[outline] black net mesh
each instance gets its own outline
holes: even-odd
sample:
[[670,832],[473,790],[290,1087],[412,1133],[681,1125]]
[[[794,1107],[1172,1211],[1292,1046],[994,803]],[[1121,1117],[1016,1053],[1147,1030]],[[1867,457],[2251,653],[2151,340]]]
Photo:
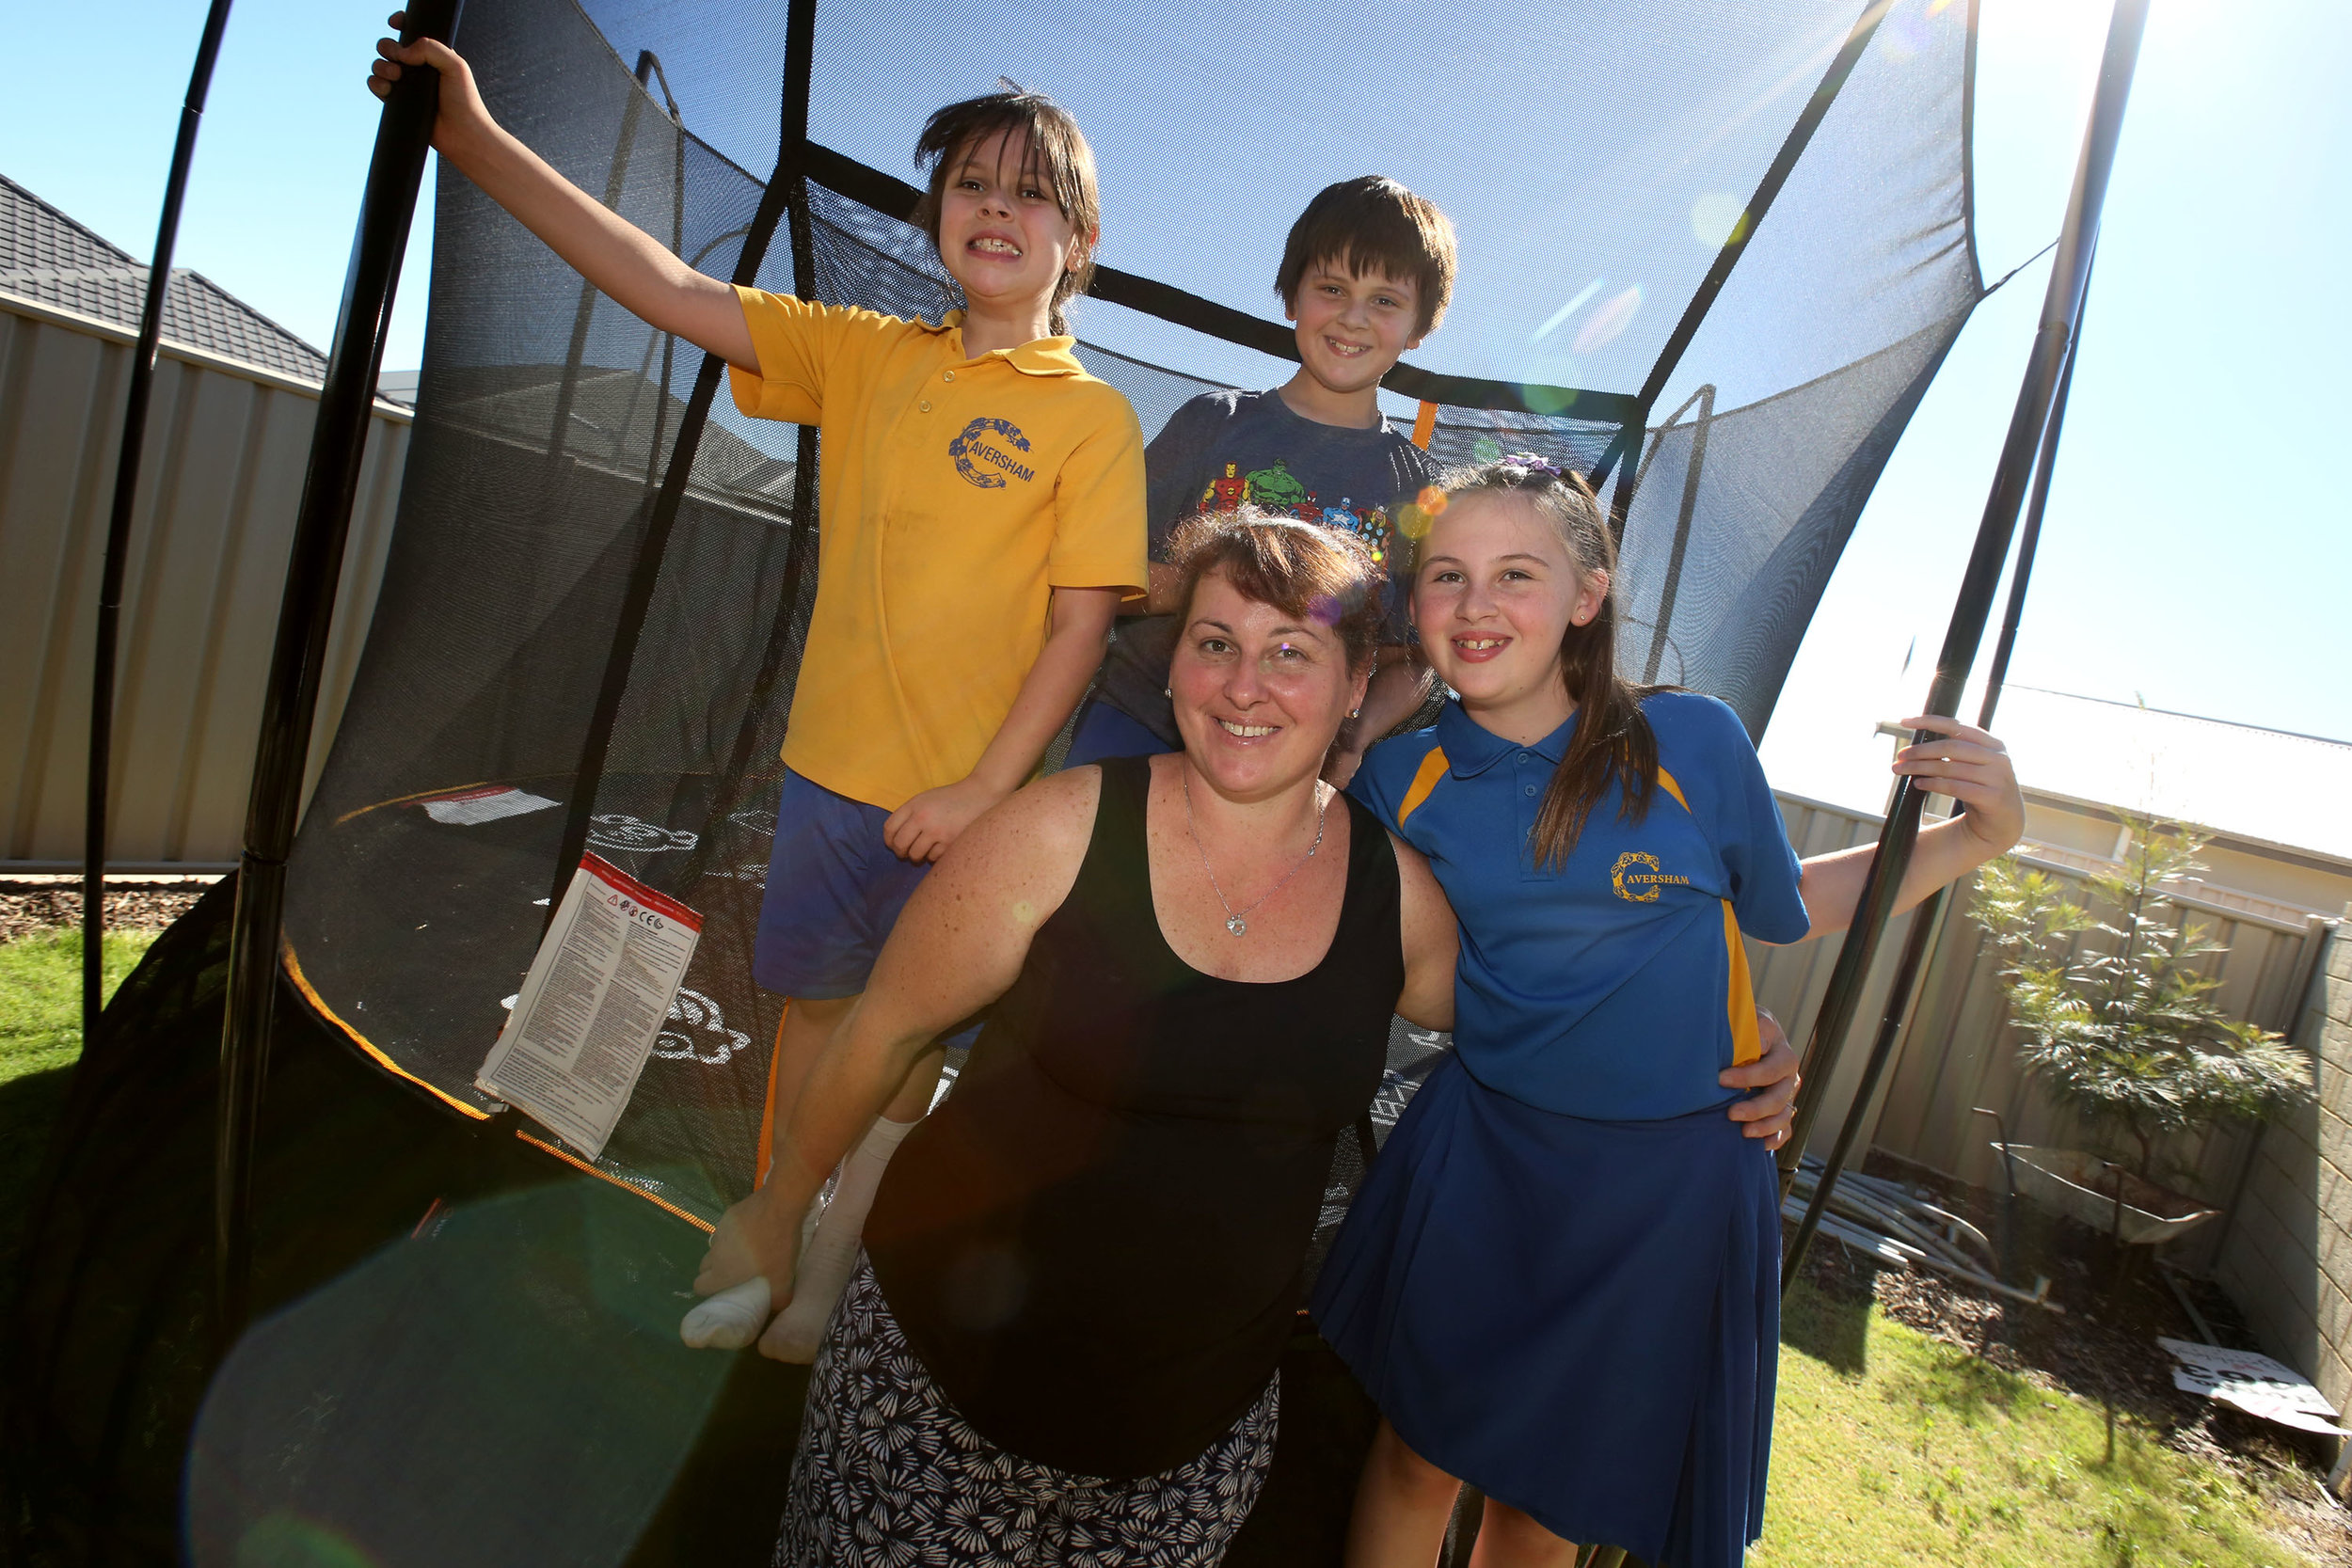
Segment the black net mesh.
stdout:
[[[1436,197],[1460,226],[1465,261],[1453,315],[1413,357],[1423,369],[1509,383],[1521,408],[1438,407],[1431,450],[1451,465],[1528,449],[1591,470],[1619,443],[1608,493],[1638,472],[1624,538],[1629,667],[1724,697],[1759,734],[1829,573],[1909,413],[1981,291],[1970,237],[1965,142],[1971,0],[1754,0],[1737,7],[1613,0],[1413,47],[1412,88],[1373,112],[1292,60],[1307,39],[1425,40],[1426,8],[1378,0],[1234,12],[1016,10],[995,17],[986,50],[911,48],[901,12],[820,8],[810,135],[834,151],[897,174],[925,112],[1011,75],[1073,106],[1101,155],[1109,263],[1266,319],[1283,230],[1320,185],[1375,167]],[[460,177],[439,188],[428,340],[399,521],[363,662],[292,863],[283,1033],[351,1069],[273,1094],[279,1179],[261,1175],[265,1212],[300,1213],[299,1190],[358,1194],[338,1259],[385,1239],[467,1148],[523,1148],[471,1083],[538,944],[568,822],[585,824],[588,847],[706,916],[695,965],[598,1172],[705,1224],[750,1188],[779,1003],[752,983],[751,946],[776,817],[779,750],[817,569],[802,430],[739,418],[723,389],[694,417],[705,360],[605,301]],[[460,40],[498,117],[571,178],[707,272],[725,277],[755,239],[761,287],[934,319],[954,295],[924,237],[898,218],[818,185],[805,198],[808,277],[793,276],[790,216],[760,235],[763,171],[774,162],[787,7],[655,0],[469,0]],[[148,1302],[200,1291],[210,1057],[218,999],[144,986],[115,1006],[120,1048],[84,1073],[67,1186],[107,1139],[140,1146],[146,1180],[185,1189],[129,1228],[71,1203],[28,1257],[36,1272],[79,1256]],[[84,1357],[105,1411],[41,1404],[12,1437],[64,1442],[52,1467],[80,1517],[107,1513],[96,1459],[151,1408],[192,1413],[193,1349],[138,1351],[135,1323],[90,1337],[65,1297],[35,1293],[24,1339]],[[1089,301],[1077,313],[1082,359],[1133,400],[1148,435],[1202,388],[1281,380],[1288,366],[1193,325]],[[1878,28],[1685,354],[1660,363],[1718,249],[1861,14]],[[1286,1446],[1277,1473],[1343,1498],[1368,1416],[1327,1365],[1300,1364],[1349,1437],[1324,1452]],[[1291,1516],[1278,1486],[1233,1560],[1313,1560],[1334,1538],[1329,1499]],[[332,1099],[401,1104],[378,1171],[332,1158]],[[163,948],[183,990],[217,984],[218,907]],[[1444,1042],[1399,1030],[1379,1126]],[[1609,409],[1662,375],[1638,444]],[[1322,1246],[1362,1162],[1343,1138]],[[170,1536],[170,1468],[141,1481]],[[693,457],[669,507],[663,480],[689,438]],[[591,772],[582,752],[609,717],[609,745]],[[415,1130],[413,1115],[465,1135],[451,1145]]]
[[[287,941],[306,981],[349,1032],[455,1102],[490,1109],[471,1082],[536,946],[567,813],[585,812],[591,848],[706,914],[705,937],[675,1016],[602,1163],[707,1220],[749,1183],[779,1005],[749,978],[798,637],[816,587],[813,549],[794,557],[800,432],[739,417],[723,391],[712,402],[682,501],[658,552],[646,547],[656,495],[703,363],[600,298],[461,178],[441,188],[429,341],[408,488],[366,659],[295,860]],[[1915,0],[1889,12],[1668,387],[1684,406],[1646,435],[1624,544],[1631,667],[1724,697],[1760,732],[1808,617],[1892,443],[1979,290],[1967,229],[1963,126],[1966,8]],[[1695,38],[1756,92],[1724,120],[1724,87],[1643,54],[1654,105],[1612,137],[1613,92],[1577,109],[1583,157],[1570,178],[1531,148],[1515,173],[1452,119],[1384,147],[1345,138],[1315,118],[1266,154],[1247,221],[1219,224],[1246,258],[1327,175],[1385,153],[1396,168],[1446,154],[1432,189],[1458,188],[1466,262],[1457,308],[1422,356],[1445,371],[1635,389],[1714,251],[1692,227],[1706,192],[1752,185],[1854,19],[1851,6],[1753,7],[1717,31],[1579,12],[1589,66],[1635,58],[1630,40]],[[601,14],[612,41],[565,0],[508,0],[469,9],[463,41],[497,113],[571,177],[710,272],[733,266],[757,210],[762,182],[675,123],[628,64],[650,48],[690,119],[710,105],[714,140],[769,153],[781,34],[718,57],[691,43],[700,8],[636,5]],[[955,295],[928,242],[908,224],[818,185],[808,196],[809,289],[818,299],[935,318]],[[850,154],[898,166],[918,111],[964,85],[925,66],[903,84],[848,71],[866,19],[824,13],[812,135]],[[1452,464],[1528,449],[1592,469],[1622,427],[1562,411],[1441,407],[1431,450]],[[1151,356],[1088,339],[1086,362],[1131,397],[1148,432],[1217,377],[1207,334],[1160,322]],[[1215,92],[1167,122],[1152,118],[1161,88],[1091,116],[1115,217],[1199,171],[1180,158],[1147,166],[1136,136],[1212,122]],[[1547,288],[1576,294],[1584,267],[1642,282],[1645,301],[1599,352],[1559,359],[1542,320],[1520,320]],[[1203,289],[1234,272],[1231,252],[1170,236],[1162,274]],[[632,657],[608,670],[633,572],[652,589]],[[599,774],[578,778],[582,740],[608,689],[619,700]],[[1664,182],[1633,182],[1605,201],[1606,174],[1660,154],[1662,138],[1681,148]],[[472,821],[436,796],[504,788],[517,815]],[[788,219],[765,247],[760,284],[792,290]],[[1557,220],[1565,178],[1594,223]],[[1505,365],[1491,347],[1517,333],[1522,354]],[[1485,287],[1501,249],[1512,286]],[[1497,228],[1500,200],[1526,221]]]

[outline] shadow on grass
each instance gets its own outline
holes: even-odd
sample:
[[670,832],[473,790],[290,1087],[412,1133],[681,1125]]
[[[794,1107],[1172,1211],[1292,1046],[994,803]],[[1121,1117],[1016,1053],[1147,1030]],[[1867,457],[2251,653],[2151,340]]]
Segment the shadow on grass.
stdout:
[[1867,1370],[1867,1340],[1871,1300],[1868,1294],[1826,1291],[1808,1279],[1800,1279],[1785,1294],[1782,1305],[1781,1338],[1784,1344],[1827,1364],[1843,1376],[1862,1376]]
[[24,1230],[38,1196],[35,1191],[54,1127],[65,1104],[72,1067],[66,1065],[0,1082],[0,1279],[13,1279]]
[[2026,1381],[1959,1348],[1936,1345],[1925,1369],[1907,1370],[1890,1382],[1888,1396],[1955,1417],[1964,1424],[1973,1424],[1988,1414],[2012,1415],[2020,1399],[2034,1394]]

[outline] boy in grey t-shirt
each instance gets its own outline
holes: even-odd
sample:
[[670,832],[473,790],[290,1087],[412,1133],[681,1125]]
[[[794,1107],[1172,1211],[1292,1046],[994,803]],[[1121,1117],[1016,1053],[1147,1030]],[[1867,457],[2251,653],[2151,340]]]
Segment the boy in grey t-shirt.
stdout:
[[1420,701],[1424,673],[1410,642],[1406,542],[1395,522],[1403,505],[1438,482],[1438,467],[1383,417],[1376,400],[1380,378],[1439,323],[1450,297],[1455,261],[1452,225],[1433,203],[1389,179],[1363,177],[1329,186],[1312,200],[1290,231],[1276,286],[1295,326],[1302,368],[1279,389],[1206,392],[1180,407],[1146,450],[1152,568],[1147,613],[1122,620],[1094,692],[1082,713],[1065,766],[1182,749],[1166,689],[1176,636],[1173,569],[1165,563],[1168,538],[1184,517],[1251,504],[1358,534],[1391,572],[1387,627],[1361,715],[1343,731],[1325,776],[1343,784],[1366,747],[1410,715]]

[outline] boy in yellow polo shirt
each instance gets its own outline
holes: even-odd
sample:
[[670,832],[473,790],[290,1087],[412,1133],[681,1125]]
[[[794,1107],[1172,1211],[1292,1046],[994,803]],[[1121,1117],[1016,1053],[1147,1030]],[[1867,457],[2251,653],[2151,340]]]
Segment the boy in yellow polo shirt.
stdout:
[[[1121,598],[1140,597],[1146,579],[1142,438],[1132,408],[1073,358],[1062,311],[1090,274],[1100,212],[1091,153],[1068,113],[1041,95],[1002,91],[942,108],[917,139],[916,161],[930,175],[921,218],[968,305],[939,326],[736,288],[699,274],[565,180],[490,118],[463,59],[442,43],[382,40],[370,85],[382,97],[406,63],[441,71],[435,149],[599,289],[645,321],[725,358],[744,414],[818,425],[825,452],[817,595],[783,753],[787,770],[754,965],[759,983],[792,999],[778,1041],[771,1101],[780,1127],[831,1031],[854,1002],[906,896],[963,828],[1026,780],[1085,692]],[[844,1174],[834,1199],[850,1254],[887,1151],[927,1104],[937,1059],[917,1072]],[[806,1324],[762,1348],[812,1354],[837,1286],[795,1291]]]

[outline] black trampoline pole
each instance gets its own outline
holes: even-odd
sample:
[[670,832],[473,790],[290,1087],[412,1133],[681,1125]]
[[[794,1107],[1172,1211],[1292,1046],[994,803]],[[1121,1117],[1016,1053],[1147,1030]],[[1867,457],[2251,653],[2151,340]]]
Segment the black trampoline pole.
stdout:
[[121,600],[144,435],[182,208],[211,78],[230,8],[230,0],[213,0],[201,33],[183,103],[162,204],[138,335],[134,351],[102,569],[94,656],[87,770],[83,900],[82,1026],[84,1042],[93,1039],[103,1005],[103,874],[106,857],[113,716]]
[[2083,331],[2091,277],[2096,273],[2094,250],[2061,375],[2043,435],[2033,486],[2020,535],[2010,591],[1976,725],[1990,731],[2002,694],[2029,586]]
[[[221,1344],[231,1343],[247,1317],[251,1262],[250,1200],[254,1149],[276,997],[287,860],[292,848],[329,624],[373,404],[374,387],[437,103],[438,72],[409,67],[395,85],[380,117],[299,501],[262,718],[230,937],[228,994],[222,1039],[215,1158],[215,1298]],[[403,40],[452,38],[461,0],[409,0]]]
[[[1979,728],[1990,730],[1997,708],[2030,579],[2087,310],[2090,276],[2088,271],[2063,369],[2043,431],[2030,499],[2027,503],[2003,619],[1976,723]],[[1885,1069],[1890,1063],[1906,1011],[1940,930],[1950,889],[1937,889],[1917,908],[1895,973],[1865,1069],[1824,1168],[1826,1173],[1843,1173]],[[1800,1226],[1807,1245],[1828,1199],[1826,1185],[1815,1195]],[[1784,1290],[1795,1275],[1793,1268],[1784,1274]],[[1792,1247],[1791,1262],[1803,1255]]]
[[[2002,451],[1923,712],[1954,714],[1981,641],[2080,311],[2125,105],[2146,22],[2149,0],[2116,0],[2081,152],[2041,318]],[[1787,1196],[1849,1032],[1915,842],[1925,794],[1905,777],[1898,784],[1855,914],[1847,931],[1804,1055],[1805,1087],[1799,1097],[1792,1130],[1779,1155],[1782,1195]],[[1783,1285],[1795,1275],[1838,1177],[1838,1164],[1823,1169],[1814,1198],[1784,1254]],[[1915,936],[1931,923],[1915,925]]]
[[[1938,889],[1917,907],[1885,1001],[1872,1047],[1855,1093],[1824,1167],[1829,1180],[1810,1203],[1799,1228],[1807,1244],[1826,1204],[1828,1190],[1850,1159],[1883,1074],[1890,1062],[1913,995],[1938,934],[1951,889]],[[1977,727],[1990,730],[2003,686],[2033,567],[2039,535],[2080,343],[2090,279],[2088,271],[2060,378],[2042,434],[2032,489],[2020,535],[2004,617],[1977,721]],[[1784,1287],[1796,1276],[1792,1268],[1784,1274]],[[1802,1255],[1792,1246],[1791,1261]]]

